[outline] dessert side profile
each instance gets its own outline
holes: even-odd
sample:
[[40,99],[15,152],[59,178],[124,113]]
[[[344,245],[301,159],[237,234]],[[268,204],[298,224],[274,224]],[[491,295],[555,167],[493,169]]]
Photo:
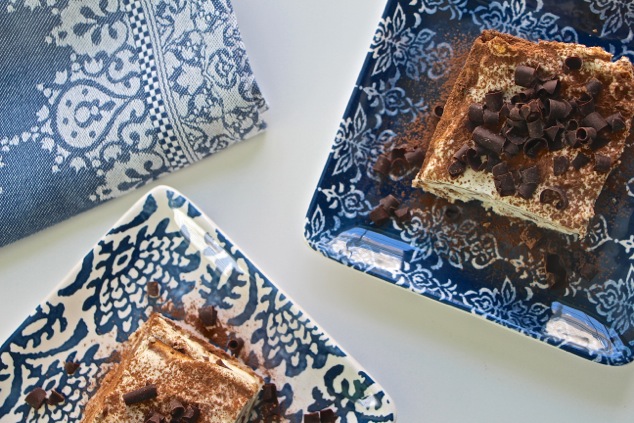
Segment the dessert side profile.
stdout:
[[423,165],[413,182],[414,186],[452,201],[481,201],[483,206],[501,215],[532,221],[539,226],[567,234],[585,236],[590,219],[594,216],[594,205],[610,172],[619,164],[634,115],[634,70],[628,59],[622,58],[613,62],[611,54],[598,47],[588,47],[578,44],[542,41],[535,43],[487,29],[475,41],[445,105],[443,114],[432,137]]

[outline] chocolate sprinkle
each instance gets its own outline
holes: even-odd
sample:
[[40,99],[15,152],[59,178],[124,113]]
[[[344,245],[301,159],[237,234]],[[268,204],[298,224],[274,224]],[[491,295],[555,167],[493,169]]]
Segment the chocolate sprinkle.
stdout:
[[76,362],[68,362],[68,361],[64,363],[64,368],[66,373],[70,375],[73,375],[77,370],[80,366],[80,363]]
[[576,157],[572,160],[572,166],[575,170],[579,170],[590,162],[590,158],[585,155],[582,153],[578,153]]
[[620,112],[616,112],[606,118],[606,121],[610,127],[611,131],[614,132],[618,132],[624,130],[626,127],[625,122]]
[[217,322],[217,311],[214,306],[209,305],[201,307],[198,311],[198,316],[203,325],[207,327],[215,326]]
[[602,91],[603,85],[599,80],[593,77],[586,84],[586,90],[591,96],[595,97]]
[[122,396],[124,401],[126,405],[130,405],[151,400],[157,396],[157,389],[155,385],[151,384],[146,386],[127,393]]
[[595,129],[597,133],[606,128],[608,125],[607,121],[597,112],[592,112],[585,117],[581,122],[583,126],[589,126]]
[[25,398],[25,402],[33,408],[38,409],[45,403],[47,395],[45,390],[40,387],[36,387],[27,394]]
[[[489,92],[489,93],[485,94],[485,104],[488,110],[495,112],[499,112],[502,108],[504,102],[503,99],[503,92],[500,90]],[[486,117],[485,120],[486,122]]]
[[304,413],[303,417],[303,422],[306,423],[320,423],[320,417],[318,412],[315,412],[311,413]]
[[553,173],[555,176],[559,176],[565,173],[568,169],[570,162],[569,164],[569,159],[565,156],[558,156],[553,158]]
[[532,86],[535,78],[536,69],[528,66],[520,65],[516,67],[514,76],[515,82],[517,85],[528,88]]
[[185,408],[183,404],[179,401],[176,399],[171,399],[169,403],[169,410],[171,417],[178,419],[178,418],[182,417],[185,412]]
[[569,203],[566,194],[564,190],[558,187],[549,187],[542,190],[540,194],[540,202],[547,204],[552,204],[558,210],[563,210],[567,208]]
[[52,405],[56,405],[61,403],[65,401],[65,396],[59,392],[55,389],[52,389],[47,401],[47,404]]
[[571,57],[567,57],[564,61],[564,70],[570,70],[575,71],[581,69],[583,61],[580,57],[576,56],[569,56]]
[[335,423],[337,419],[337,417],[335,413],[332,409],[328,408],[328,409],[321,410],[319,413],[320,415],[320,419],[321,423]]
[[479,145],[490,151],[499,155],[501,153],[504,146],[505,140],[501,135],[494,133],[490,130],[482,126],[477,126],[474,130],[472,134],[473,140]]
[[594,170],[599,173],[606,173],[610,170],[612,163],[612,161],[610,157],[603,155],[599,154],[595,154],[594,159],[595,159],[595,163]]
[[374,224],[378,226],[382,226],[384,224],[388,221],[390,216],[383,206],[380,205],[376,207],[369,213],[369,218]]
[[466,169],[466,167],[464,163],[460,161],[456,160],[448,167],[448,171],[450,175],[451,176],[455,178],[463,174]]

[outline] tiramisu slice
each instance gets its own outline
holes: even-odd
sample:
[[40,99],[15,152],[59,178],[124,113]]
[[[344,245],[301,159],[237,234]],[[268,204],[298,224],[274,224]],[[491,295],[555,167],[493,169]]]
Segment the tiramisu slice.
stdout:
[[102,384],[85,408],[83,422],[190,422],[207,423],[246,422],[264,381],[249,368],[227,354],[162,316],[155,313],[131,338],[123,351],[121,362],[106,375]]
[[478,200],[498,214],[526,219],[543,227],[570,234],[585,235],[589,221],[594,216],[594,205],[610,172],[620,161],[634,113],[634,74],[632,65],[625,57],[613,62],[610,54],[600,48],[566,43],[542,41],[535,43],[494,31],[484,31],[472,47],[465,65],[445,105],[444,112],[431,141],[424,163],[413,184],[448,200]]

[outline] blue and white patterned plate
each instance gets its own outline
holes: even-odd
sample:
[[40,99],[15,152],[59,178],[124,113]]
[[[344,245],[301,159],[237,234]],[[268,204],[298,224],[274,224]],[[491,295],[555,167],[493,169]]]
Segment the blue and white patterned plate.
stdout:
[[[305,235],[311,247],[332,259],[412,291],[469,312],[588,359],[610,365],[622,365],[634,360],[634,165],[634,154],[631,147],[624,155],[623,164],[610,176],[611,197],[604,192],[596,204],[597,213],[583,247],[572,237],[548,235],[557,246],[569,253],[574,274],[564,292],[548,290],[543,256],[510,239],[501,231],[518,232],[530,229],[527,224],[489,215],[477,204],[460,205],[447,215],[448,202],[410,187],[412,176],[382,178],[372,169],[375,162],[418,115],[429,116],[431,107],[441,98],[443,83],[449,79],[449,69],[483,29],[495,29],[532,40],[544,39],[603,46],[617,58],[625,55],[634,60],[634,8],[630,1],[617,0],[390,0],[378,27],[306,217]],[[367,216],[382,196],[400,192],[405,204],[412,208],[413,216],[410,222],[392,222],[378,229]],[[595,268],[595,272],[576,269],[583,263]]]
[[[171,304],[170,310],[192,309],[204,304],[213,305],[218,309],[219,319],[246,342],[245,347],[250,363],[256,363],[266,377],[277,384],[284,421],[300,423],[304,412],[330,407],[337,412],[341,422],[395,422],[395,409],[392,401],[379,385],[319,327],[310,317],[258,270],[224,234],[188,200],[173,189],[159,186],[144,197],[104,236],[52,295],[22,324],[0,349],[0,422],[67,422],[81,420],[82,406],[107,368],[108,358],[116,346],[136,330],[153,309],[146,292],[147,281],[158,281],[162,287],[159,303]],[[66,396],[67,403],[34,411],[24,402],[25,394],[37,385],[49,390],[55,387]],[[73,376],[67,375],[63,369],[64,361],[78,361],[83,364]],[[258,419],[256,411],[250,421]]]

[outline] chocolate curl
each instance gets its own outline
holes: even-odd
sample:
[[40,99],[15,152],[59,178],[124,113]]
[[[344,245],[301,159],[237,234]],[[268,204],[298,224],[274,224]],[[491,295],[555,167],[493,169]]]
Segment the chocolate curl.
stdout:
[[517,189],[518,196],[519,195],[525,199],[529,199],[532,197],[536,190],[538,186],[538,184],[532,183],[521,183]]
[[185,412],[185,408],[183,404],[179,401],[175,399],[171,399],[169,405],[170,416],[177,420],[183,416]]
[[520,113],[520,107],[516,106],[512,107],[511,107],[509,111],[509,115],[507,121],[507,123],[509,119],[513,121],[520,121],[524,120]]
[[27,394],[25,398],[25,402],[30,406],[35,409],[39,409],[46,401],[47,395],[45,390],[40,387],[36,387]]
[[511,173],[504,173],[506,174],[499,175],[494,178],[494,183],[497,190],[500,196],[504,197],[505,196],[509,196],[515,194],[516,189],[515,188],[515,183]]
[[146,386],[127,393],[122,396],[124,401],[126,405],[130,405],[151,400],[157,396],[157,389],[155,385],[148,385]]
[[397,208],[394,212],[394,216],[396,220],[402,223],[403,222],[408,220],[412,218],[411,210],[410,208],[406,206],[401,206],[403,207]]
[[502,108],[503,104],[503,91],[497,90],[485,94],[485,102],[487,110],[495,112],[499,112]]
[[515,83],[520,86],[528,88],[531,87],[535,79],[536,69],[528,66],[520,65],[516,67],[514,77]]
[[509,173],[508,165],[504,162],[501,162],[492,167],[491,171],[494,177]]
[[455,178],[461,175],[465,172],[466,168],[466,165],[462,161],[456,160],[448,166],[447,170],[451,177]]
[[483,116],[484,124],[486,125],[493,126],[497,126],[499,123],[500,118],[499,111],[493,111],[488,109],[484,109]]
[[436,104],[433,109],[433,113],[434,117],[438,118],[442,117],[442,116],[444,112],[444,105],[442,104]]
[[486,128],[482,126],[477,126],[474,130],[472,134],[473,140],[479,145],[490,151],[499,155],[504,147],[505,139],[501,135],[497,134]]
[[188,405],[183,416],[182,415],[181,421],[184,423],[196,423],[198,420],[200,416],[200,411],[198,407],[194,405]]
[[466,161],[469,166],[475,171],[480,171],[484,169],[486,165],[482,160],[480,155],[476,149],[470,148],[466,154]]
[[484,123],[484,109],[482,104],[474,103],[469,106],[468,117],[469,121],[475,124],[479,125]]
[[531,183],[536,184],[540,183],[540,174],[538,166],[531,166],[520,171],[521,181],[524,183]]
[[237,356],[239,355],[244,345],[244,341],[240,338],[233,336],[231,336],[227,343],[227,348],[231,353],[232,355]]
[[492,167],[501,162],[501,160],[499,156],[493,153],[488,152],[487,156],[487,160],[485,166],[486,171],[490,172],[492,169]]
[[560,83],[559,79],[553,79],[548,81],[547,81],[540,85],[537,89],[537,93],[540,95],[547,95],[551,96],[554,95],[559,92],[560,88]]
[[603,147],[609,143],[609,139],[606,137],[602,136],[598,133],[597,137],[590,142],[589,146],[592,151],[595,151]]
[[573,148],[577,148],[581,146],[581,144],[577,137],[576,132],[576,130],[568,130],[564,132],[564,137],[566,144]]
[[547,142],[544,138],[531,138],[524,144],[523,149],[525,155],[532,158],[536,158],[540,152],[546,149],[548,145]]
[[590,162],[590,158],[585,155],[582,153],[578,153],[576,157],[572,160],[572,166],[575,170],[579,170]]
[[65,396],[59,392],[55,389],[52,389],[52,390],[47,400],[47,404],[52,405],[57,405],[65,401]]
[[544,129],[544,134],[548,142],[548,147],[550,151],[557,151],[563,149],[562,135],[564,130],[563,125],[559,124],[558,125],[554,125]]
[[565,156],[558,156],[553,158],[553,173],[555,176],[559,176],[564,174],[568,169],[569,167],[569,159]]
[[506,142],[503,151],[504,156],[508,156],[512,157],[517,155],[521,151],[519,146],[510,142]]
[[165,416],[164,416],[156,411],[153,411],[146,419],[144,423],[164,423],[165,421]]
[[389,212],[391,212],[397,208],[400,204],[400,201],[395,197],[391,194],[389,194],[379,200],[379,204]]
[[389,174],[396,178],[400,177],[406,174],[410,170],[410,166],[407,160],[403,157],[399,157],[391,161],[390,170]]
[[503,103],[502,107],[500,110],[500,117],[505,118],[506,118],[509,116],[510,110],[510,104],[505,102],[506,103]]
[[516,145],[521,146],[525,143],[527,139],[526,137],[515,134],[513,130],[509,131],[505,134],[507,140],[511,143]]
[[595,154],[594,158],[595,160],[594,171],[598,172],[599,173],[607,173],[610,169],[612,165],[612,161],[610,157],[603,155],[599,154]]
[[566,194],[564,190],[558,187],[548,187],[543,190],[540,194],[540,202],[546,204],[550,204],[554,206],[557,210],[563,210],[567,208],[569,203]]
[[566,126],[565,129],[575,131],[579,126],[579,124],[577,120],[575,119],[571,119],[566,122]]
[[463,144],[463,145],[453,156],[454,159],[462,162],[465,163],[467,162],[467,158],[466,156],[468,151],[471,147],[467,144]]
[[544,134],[543,121],[538,117],[527,121],[528,134],[530,138],[541,138]]
[[564,71],[576,71],[581,69],[583,62],[583,61],[580,57],[576,56],[572,56],[567,58],[564,60]]
[[626,127],[625,122],[620,112],[616,112],[606,118],[606,121],[610,127],[611,131],[614,132],[618,132],[624,130]]
[[377,160],[374,165],[373,168],[374,171],[382,175],[387,175],[389,172],[391,166],[391,162],[388,158],[387,156],[382,154],[377,157]]
[[572,106],[568,102],[557,100],[551,99],[547,99],[546,104],[545,102],[547,113],[547,119],[552,122],[559,120],[563,120],[569,115],[572,110]]
[[408,164],[412,166],[418,166],[422,165],[423,162],[425,157],[425,151],[420,148],[415,149],[415,150],[407,152],[404,157]]
[[584,92],[580,98],[576,100],[577,109],[579,113],[585,116],[590,114],[595,111],[594,98]]
[[597,112],[592,112],[585,117],[581,122],[583,126],[589,126],[595,129],[597,133],[608,127],[607,121]]
[[579,127],[575,132],[576,137],[578,142],[582,144],[588,144],[595,139],[597,135],[596,130],[592,127]]
[[586,84],[586,90],[591,96],[595,97],[602,91],[603,85],[599,80],[593,77]]

